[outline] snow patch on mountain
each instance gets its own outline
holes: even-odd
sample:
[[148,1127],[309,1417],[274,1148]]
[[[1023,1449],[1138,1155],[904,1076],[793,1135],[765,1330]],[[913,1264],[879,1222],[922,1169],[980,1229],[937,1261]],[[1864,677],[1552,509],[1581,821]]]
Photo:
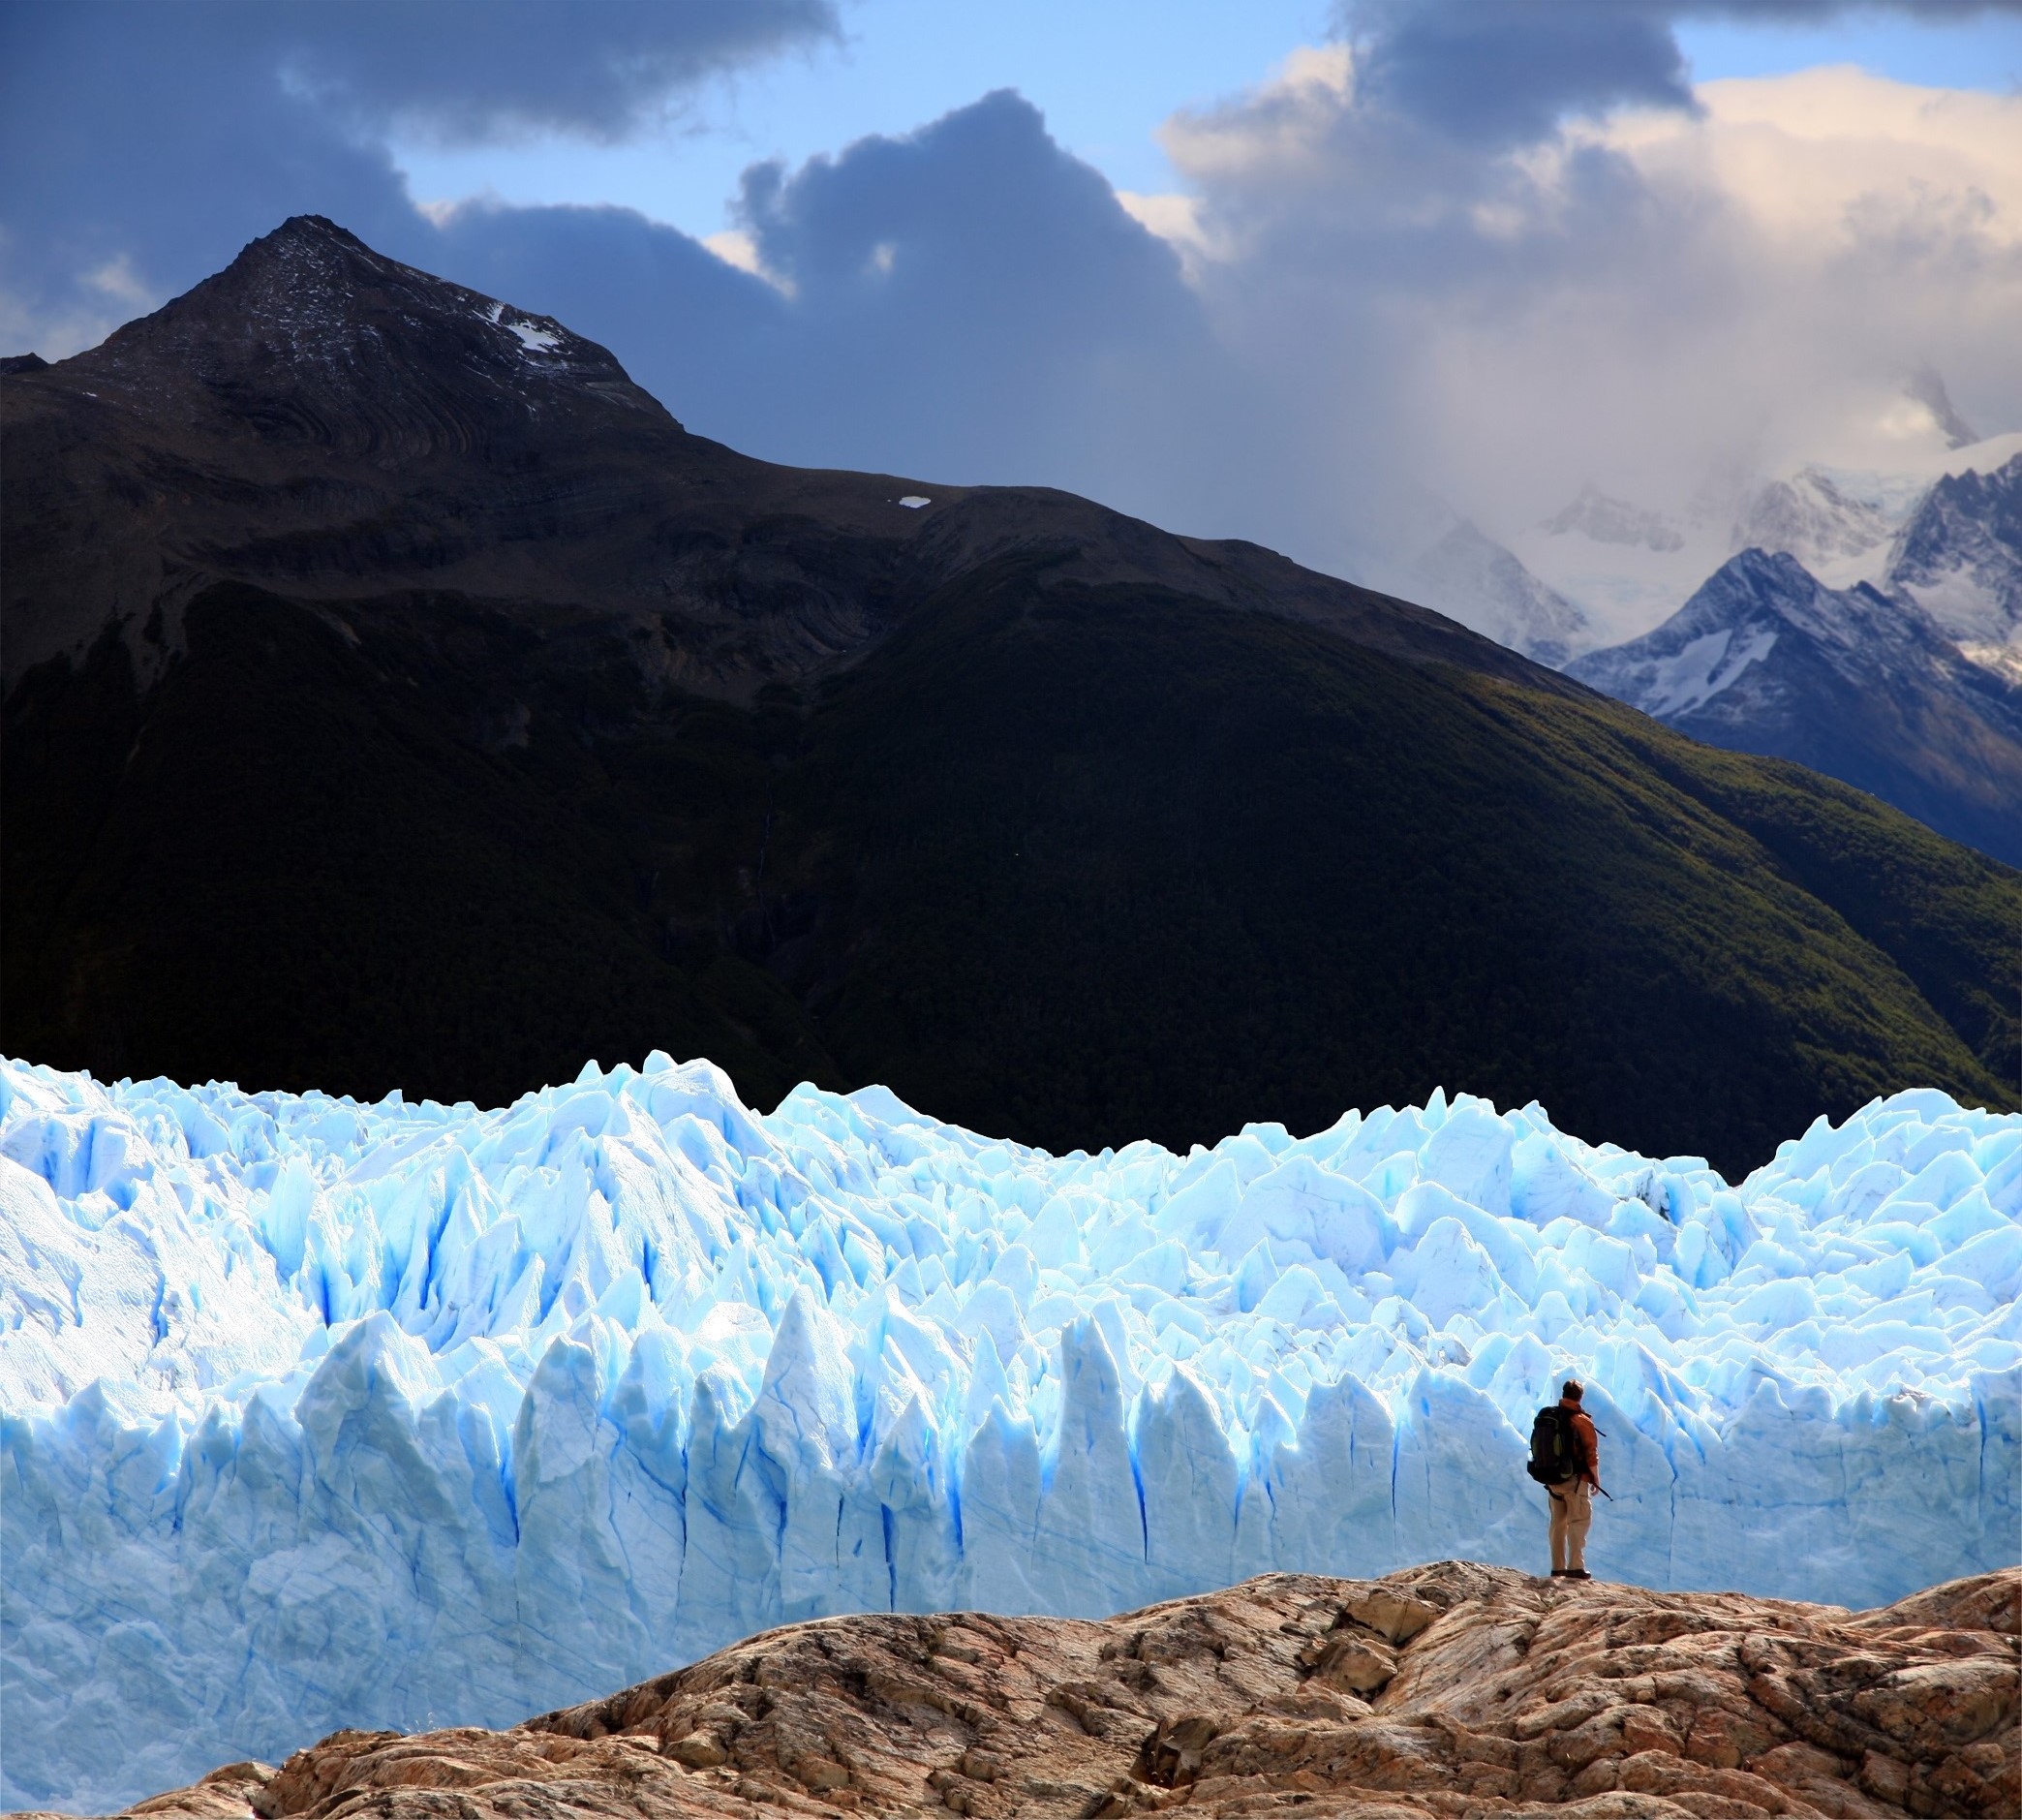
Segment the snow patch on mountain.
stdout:
[[1749,664],[1766,657],[1774,649],[1779,633],[1767,627],[1753,627],[1736,642],[1734,628],[1724,627],[1692,638],[1672,656],[1658,659],[1650,670],[1645,710],[1662,718],[1682,714],[1704,704],[1743,674]]
[[1465,1096],[1356,1114],[1303,1139],[1266,1124],[1181,1157],[1150,1144],[1061,1157],[935,1123],[878,1088],[844,1096],[799,1088],[769,1116],[745,1109],[718,1069],[659,1055],[490,1110],[91,1079],[0,1064],[0,1439],[6,1801],[106,1806],[340,1725],[495,1724],[660,1671],[768,1624],[850,1609],[1110,1612],[1276,1567],[1367,1574],[1436,1556],[1541,1562],[1544,1509],[1521,1468],[1530,1411],[1575,1370],[1608,1438],[1601,1570],[1660,1587],[1718,1586],[1862,1603],[2014,1559],[2022,1450],[2022,1124],[1913,1092],[1812,1129],[1738,1187],[1691,1158],[1648,1159]]

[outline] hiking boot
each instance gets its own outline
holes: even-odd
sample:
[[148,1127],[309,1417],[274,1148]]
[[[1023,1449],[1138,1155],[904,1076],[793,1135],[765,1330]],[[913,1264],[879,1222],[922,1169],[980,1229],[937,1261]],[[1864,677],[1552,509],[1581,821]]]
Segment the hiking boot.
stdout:
[[1589,1571],[1583,1569],[1569,1569],[1563,1570],[1559,1577],[1582,1581],[1590,1581],[1593,1577]]

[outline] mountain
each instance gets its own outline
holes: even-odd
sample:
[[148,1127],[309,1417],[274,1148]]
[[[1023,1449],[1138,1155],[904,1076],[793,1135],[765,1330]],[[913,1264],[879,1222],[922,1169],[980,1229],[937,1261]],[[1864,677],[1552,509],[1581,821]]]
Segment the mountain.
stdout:
[[1814,570],[1862,557],[1888,543],[1894,524],[1881,506],[1852,490],[1825,469],[1809,464],[1789,478],[1768,482],[1747,497],[1731,532],[1731,546],[1736,553],[1750,549],[1789,554]]
[[1578,533],[1596,542],[1643,547],[1662,553],[1682,549],[1685,540],[1682,532],[1663,514],[1607,495],[1588,482],[1572,503],[1541,526],[1547,535],[1560,536]]
[[1913,372],[1904,384],[1903,391],[1908,398],[1923,407],[1935,426],[1943,436],[1948,448],[1955,449],[1975,444],[1979,438],[1955,409],[1941,375],[1925,363]]
[[1593,641],[1584,611],[1537,580],[1510,551],[1465,521],[1457,521],[1412,564],[1406,583],[1444,613],[1503,645],[1552,667],[1562,665],[1575,652]]
[[1284,1574],[1092,1623],[971,1614],[846,1618],[773,1631],[677,1673],[501,1732],[341,1733],[271,1766],[235,1764],[144,1810],[180,1816],[322,1814],[341,1803],[400,1820],[452,1810],[473,1820],[536,1812],[622,1812],[652,1820],[775,1811],[1114,1817],[1181,1805],[1190,1816],[1250,1815],[1289,1805],[1352,1820],[1448,1812],[1601,1815],[2013,1813],[2022,1798],[2013,1648],[2022,1577],[2010,1572],[1952,1582],[1873,1612],[1756,1600],[1732,1593],[1665,1595],[1606,1582],[1580,1586],[1447,1560],[1368,1583]]
[[1883,583],[1892,593],[1916,603],[1973,660],[2022,682],[2022,452],[1985,474],[1973,470],[1940,478],[1923,497],[1891,542]]
[[1792,557],[1752,549],[1729,561],[1671,619],[1640,639],[1577,660],[1568,672],[1709,744],[1795,760],[1875,793],[1943,832],[2014,864],[2022,864],[2022,689],[1964,658],[1926,614],[1865,584],[1842,592],[1828,589]]
[[[1999,531],[2000,507],[1976,487],[2022,454],[2022,435],[2010,434],[1959,443],[1964,427],[1945,403],[1942,385],[1928,375],[1932,389],[1912,394],[1927,419],[1920,446],[1902,450],[1888,467],[1861,469],[1809,460],[1768,477],[1726,477],[1711,480],[1675,514],[1615,498],[1589,484],[1560,511],[1507,539],[1508,547],[1533,576],[1588,616],[1608,643],[1642,635],[1670,615],[1731,557],[1750,548],[1792,555],[1830,588],[1847,590],[1863,581],[1901,593],[1890,573],[1894,549],[1928,500],[1935,515],[1949,507],[1952,523],[1933,528],[1940,544],[1970,535],[1974,555],[1927,559],[1936,571],[1966,567],[1958,621],[1948,612],[1946,588],[1931,592],[1935,574],[1916,571],[1916,595],[1945,631],[1979,662],[1996,650],[1975,627],[1985,609],[1978,589],[2001,586],[2000,547],[2013,548],[2013,533]],[[1995,574],[1976,581],[1973,571],[1985,562],[1988,540],[1995,548]]]
[[1344,1105],[1419,1100],[1440,1084],[1549,1106],[1564,1124],[1747,1168],[1784,1132],[1909,1082],[2012,1105],[2020,880],[1847,789],[1794,769],[1704,751],[1423,608],[1308,572],[1258,546],[1174,537],[1068,494],[774,467],[690,435],[605,352],[555,324],[384,260],[331,223],[297,217],[195,290],[77,357],[0,378],[5,867],[0,867],[0,1039],[66,1066],[497,1100],[599,1055],[710,1054],[767,1104],[795,1081],[882,1082],[947,1117],[1057,1147],[1211,1137],[1256,1117],[1324,1125]]

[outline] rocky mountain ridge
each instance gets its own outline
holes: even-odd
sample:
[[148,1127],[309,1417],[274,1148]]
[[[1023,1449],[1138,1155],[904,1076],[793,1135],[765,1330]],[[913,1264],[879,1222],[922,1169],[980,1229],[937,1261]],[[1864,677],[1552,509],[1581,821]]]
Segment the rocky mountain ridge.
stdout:
[[599,663],[616,649],[655,694],[670,689],[746,698],[768,679],[801,677],[868,648],[934,586],[996,555],[1041,546],[1082,578],[1168,584],[1222,605],[1305,618],[1400,654],[1522,674],[1507,654],[1422,609],[1311,573],[1251,544],[1179,540],[1083,500],[1040,488],[959,488],[883,476],[778,468],[690,435],[602,349],[559,324],[384,258],[328,220],[297,216],[248,248],[224,271],[73,359],[12,374],[6,397],[10,494],[5,688],[56,654],[80,657],[115,625],[144,671],[180,641],[180,611],[202,587],[231,580],[319,602],[342,618],[342,603],[418,589],[468,595],[546,634],[560,631]]
[[1364,1820],[1561,1814],[1569,1820],[1748,1820],[1755,1816],[2002,1815],[2022,1807],[2022,1569],[1947,1584],[1870,1613],[1719,1594],[1659,1594],[1603,1581],[1579,1585],[1463,1562],[1444,1562],[1366,1583],[1282,1574],[1097,1622],[969,1615],[842,1617],[768,1632],[657,1681],[501,1732],[339,1733],[273,1767],[240,1763],[127,1812],[185,1820],[627,1815],[645,1820],[765,1814],[1120,1816],[1170,1811],[1229,1816],[1289,1810]]
[[1790,554],[1749,550],[1728,562],[1665,624],[1638,640],[1574,660],[1567,672],[1701,740],[1735,750],[1792,758],[1872,791],[1939,829],[2012,864],[2022,864],[2022,688],[1966,657],[1915,602],[1890,598],[1869,583],[1830,590]]
[[1884,578],[1887,591],[1927,613],[1971,660],[2022,682],[2022,452],[1986,474],[1974,471],[1943,477],[1927,492],[1892,540]]

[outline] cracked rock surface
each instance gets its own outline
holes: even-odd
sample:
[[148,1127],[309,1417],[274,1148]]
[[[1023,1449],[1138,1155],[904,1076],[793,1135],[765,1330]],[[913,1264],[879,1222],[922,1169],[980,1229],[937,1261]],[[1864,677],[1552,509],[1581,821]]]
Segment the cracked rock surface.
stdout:
[[1100,1621],[865,1614],[763,1633],[674,1674],[503,1731],[340,1732],[273,1769],[242,1763],[127,1811],[198,1820],[269,1816],[546,1820],[551,1817],[805,1814],[1090,1816],[1162,1812],[1383,1817],[1548,1814],[1593,1820],[1749,1820],[1758,1815],[2022,1814],[2022,1569],[1952,1582],[1876,1611],[1547,1580],[1464,1562],[1443,1562],[1368,1583],[1282,1574]]

